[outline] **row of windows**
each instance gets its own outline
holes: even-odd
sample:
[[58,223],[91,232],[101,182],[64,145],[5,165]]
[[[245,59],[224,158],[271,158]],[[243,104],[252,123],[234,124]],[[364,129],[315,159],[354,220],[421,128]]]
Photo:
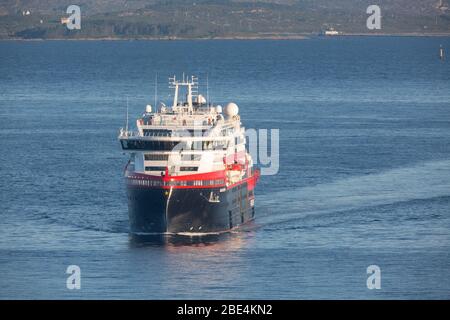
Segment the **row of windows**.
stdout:
[[180,167],[180,171],[198,171],[198,167]]
[[167,154],[145,154],[144,156],[145,160],[160,161],[167,161],[169,157],[169,155]]
[[174,149],[175,147],[179,142],[180,141],[155,141],[133,140],[121,140],[122,148],[126,150],[149,150],[166,151],[170,151]]
[[172,130],[162,129],[144,129],[143,131],[143,135],[146,136],[172,136]]
[[[145,154],[144,157],[146,161],[167,161],[169,158],[169,154]],[[181,160],[184,161],[198,161],[201,159],[201,155],[193,154],[184,154],[181,156]]]
[[200,180],[178,181],[172,181],[150,180],[138,180],[130,179],[129,182],[131,185],[138,186],[159,187],[168,186],[204,186],[221,185],[225,184],[223,179],[209,180]]
[[[122,148],[125,150],[144,150],[167,151],[172,151],[181,141],[156,141],[134,140],[121,140]],[[225,141],[195,141],[191,142],[185,142],[180,146],[178,146],[178,149],[183,150],[215,150],[226,149],[227,145]]]
[[145,169],[147,171],[165,171],[166,169],[166,167],[156,166],[146,166]]
[[[166,167],[158,166],[146,166],[145,169],[145,171],[162,171],[162,172],[166,170]],[[190,166],[186,166],[184,167],[180,167],[180,171],[198,171],[198,167]]]
[[193,137],[194,136],[205,136],[205,134],[209,130],[205,129],[194,129],[174,130],[176,131],[165,129],[143,129],[143,135],[146,136],[159,136],[170,137],[175,135],[178,136],[184,137],[189,136]]

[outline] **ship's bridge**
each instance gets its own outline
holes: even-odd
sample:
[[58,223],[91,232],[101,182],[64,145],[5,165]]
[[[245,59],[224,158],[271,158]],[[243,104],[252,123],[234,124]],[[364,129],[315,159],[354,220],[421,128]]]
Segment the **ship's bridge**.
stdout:
[[[174,100],[172,106],[161,104],[155,112],[152,106],[147,105],[145,112],[136,122],[137,130],[133,131],[126,128],[120,130],[119,138],[123,150],[131,153],[131,162],[137,172],[143,172],[151,174],[162,174],[164,168],[170,168],[171,175],[177,172],[207,172],[213,170],[222,170],[226,159],[235,158],[238,153],[241,158],[245,156],[245,128],[241,126],[240,118],[238,114],[238,106],[233,103],[228,103],[224,109],[219,105],[212,105],[201,95],[197,94],[196,85],[196,78],[192,77],[189,81],[185,79],[177,82],[174,76],[171,80],[171,85],[175,89]],[[178,95],[179,87],[187,87],[186,102],[178,102]]]
[[[233,103],[229,103],[224,109],[219,105],[213,105],[206,100],[202,95],[198,94],[197,87],[197,78],[193,77],[179,81],[174,77],[170,79],[170,86],[175,89],[174,98],[172,106],[167,106],[162,103],[159,108],[154,113],[152,105],[147,105],[145,113],[136,121],[137,131],[131,131],[127,128],[120,131],[119,140],[120,138],[124,150],[152,150],[156,142],[161,142],[158,148],[165,150],[169,150],[173,145],[182,141],[192,141],[190,142],[203,141],[208,142],[213,140],[218,143],[211,143],[214,147],[223,148],[226,142],[230,140],[233,136],[242,132],[244,128],[241,125],[237,105]],[[178,101],[179,91],[181,87],[185,87],[187,90],[185,103]]]

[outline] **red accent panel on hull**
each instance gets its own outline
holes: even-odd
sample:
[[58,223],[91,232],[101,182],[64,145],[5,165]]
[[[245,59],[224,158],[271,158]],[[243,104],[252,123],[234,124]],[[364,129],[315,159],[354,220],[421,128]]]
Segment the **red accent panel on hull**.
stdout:
[[255,169],[253,176],[250,177],[248,181],[248,190],[250,191],[254,189],[258,180],[260,176],[260,171],[259,169]]
[[[193,188],[191,189],[206,188],[219,188],[226,187],[226,171],[224,170],[212,172],[178,176],[171,176],[167,175],[163,176],[155,176],[138,173],[132,173],[126,172],[126,176],[129,186],[149,188],[157,188],[168,189],[173,188],[186,189]],[[252,176],[246,178],[227,187],[227,190],[246,182],[248,183],[248,189],[253,190],[261,173],[256,168]]]
[[129,186],[137,188],[155,188],[167,190],[172,189],[206,189],[221,188],[226,186],[223,184],[221,185],[215,185],[195,186],[171,186],[165,185],[161,186],[157,186],[137,185],[129,185]]
[[131,173],[127,174],[127,177],[135,177],[143,179],[151,180],[170,181],[181,181],[204,180],[208,180],[225,179],[225,170],[203,173],[192,174],[188,175],[176,176],[169,176],[167,170],[165,176],[156,176],[138,173]]

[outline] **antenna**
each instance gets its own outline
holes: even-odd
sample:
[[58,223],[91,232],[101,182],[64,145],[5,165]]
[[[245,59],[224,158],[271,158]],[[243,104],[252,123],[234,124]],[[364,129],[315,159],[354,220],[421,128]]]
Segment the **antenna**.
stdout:
[[206,102],[207,107],[209,104],[209,85],[208,72],[206,75],[206,95],[207,95],[206,100],[207,104]]
[[155,86],[154,101],[154,107],[156,111],[157,105],[157,96],[158,84],[157,86],[158,75],[156,71],[155,76]]

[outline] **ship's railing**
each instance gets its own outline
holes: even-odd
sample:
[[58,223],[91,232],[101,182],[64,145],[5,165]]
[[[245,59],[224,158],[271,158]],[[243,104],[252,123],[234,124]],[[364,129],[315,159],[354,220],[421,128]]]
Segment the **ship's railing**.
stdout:
[[137,131],[128,130],[121,128],[119,134],[119,138],[130,137],[135,137],[140,136],[140,133]]
[[159,130],[161,129],[149,129],[146,127],[142,129],[144,137],[182,137],[203,136],[212,131],[209,127],[202,127],[191,129],[193,128],[181,128],[165,129]]
[[217,120],[211,119],[210,121],[206,120],[200,120],[202,121],[194,120],[173,119],[165,120],[160,120],[156,119],[152,121],[144,121],[143,120],[142,125],[147,126],[174,126],[178,127],[183,126],[201,126],[210,127],[216,124],[217,124]]
[[224,119],[221,114],[209,114],[193,115],[186,113],[175,113],[171,114],[166,114],[153,117],[144,117],[138,120],[139,124],[145,126],[211,126],[209,127],[216,125],[220,123],[224,123],[229,121],[229,119]]
[[239,178],[237,181],[230,181],[228,176],[205,179],[185,179],[171,178],[171,176],[167,179],[164,175],[158,176],[145,177],[141,175],[137,175],[128,168],[125,172],[125,175],[127,179],[127,183],[132,186],[155,187],[222,187],[239,184],[247,181],[250,183],[253,178],[254,184],[259,179],[260,173],[259,169],[255,168],[251,168],[249,176]]
[[230,138],[221,134],[221,132],[217,132],[205,130],[174,130],[170,133],[155,133],[149,132],[144,129],[142,134],[138,131],[128,131],[120,132],[119,138],[140,138],[140,140],[147,140],[144,138],[153,138],[157,137],[162,138],[179,138],[183,140],[187,138],[193,141],[211,141],[211,139],[215,140],[220,141],[228,140]]
[[225,179],[203,180],[185,180],[177,181],[179,180],[172,181],[168,181],[156,179],[133,179],[129,177],[128,180],[128,184],[133,186],[156,187],[210,187],[225,186]]

